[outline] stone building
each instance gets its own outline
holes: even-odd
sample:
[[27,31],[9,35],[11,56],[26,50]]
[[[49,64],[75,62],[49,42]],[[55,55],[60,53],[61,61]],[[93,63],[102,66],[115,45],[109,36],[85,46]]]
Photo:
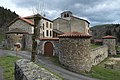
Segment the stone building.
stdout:
[[54,35],[56,32],[54,30],[57,30],[64,33],[69,32],[75,32],[73,31],[80,32],[85,34],[89,34],[89,24],[90,24],[87,20],[83,19],[80,18],[73,15],[72,12],[68,11],[63,12],[61,13],[61,17],[56,18],[58,19],[53,20],[53,27],[54,25],[53,31]]
[[108,51],[109,55],[116,55],[116,38],[113,36],[111,36],[107,35],[109,36],[104,36],[103,39],[103,44],[107,45],[108,47]]
[[[73,12],[68,11],[64,11],[66,12],[61,13],[61,17],[60,18],[58,17],[57,19],[53,20],[53,37],[50,39],[49,37],[47,41],[46,37],[45,39],[43,38],[41,38],[42,41],[40,42],[44,43],[48,41],[49,43],[50,41],[52,45],[56,46],[58,46],[58,44],[56,45],[56,41],[53,42],[52,40],[54,40],[59,37],[57,36],[65,33],[68,32],[73,32],[74,31],[79,32],[85,34],[89,34],[89,25],[90,23],[86,20],[82,19],[78,17],[76,17],[71,13]],[[38,53],[39,53],[43,55],[44,55],[46,51],[44,50],[46,49],[44,49],[46,45],[44,44],[39,43],[39,47],[38,45],[39,49]],[[59,52],[57,48],[57,51],[56,49],[54,46],[53,49],[51,48],[53,51],[52,55],[53,54],[54,56],[54,53],[56,53],[55,56],[56,55],[60,54],[59,53]],[[51,52],[49,53],[47,54],[51,54]],[[42,45],[42,48],[39,48],[41,47]],[[56,51],[57,52],[58,52],[57,54]],[[58,40],[59,42],[59,39]],[[44,53],[41,53],[42,52]]]
[[[8,36],[6,37],[10,37],[6,39],[10,39],[5,41],[9,41],[16,42],[14,41],[13,40],[11,36],[13,36],[17,34],[17,33],[12,32],[12,35],[11,32],[12,31],[16,29],[22,30],[21,31],[21,33],[20,33],[23,37],[24,35],[24,40],[22,40],[22,43],[18,42],[22,45],[22,49],[25,48],[23,49],[31,50],[32,46],[32,35],[34,32],[34,14],[33,16],[21,17],[19,17],[15,19],[8,24],[9,30],[6,35]],[[39,35],[39,39],[40,38],[48,37],[49,38],[53,36],[52,29],[53,31],[53,25],[52,21],[44,17],[41,17],[38,13],[37,16],[38,14],[41,18],[41,21],[40,19],[38,27],[39,31],[38,29],[39,33],[38,31]],[[7,42],[6,46],[13,49],[14,48],[14,44],[16,43],[9,44],[11,43]],[[24,31],[28,33],[29,34],[23,35],[22,31],[23,32]],[[17,38],[13,39],[16,40],[16,39]],[[23,38],[22,36],[21,38]],[[22,44],[23,43],[25,44]]]
[[71,33],[66,33],[62,35],[59,36],[60,40],[59,41],[60,45],[60,49],[59,58],[60,63],[67,67],[67,69],[71,70],[75,72],[79,72],[78,73],[82,71],[84,72],[85,71],[90,71],[92,66],[92,63],[91,58],[89,53],[90,51],[90,39],[91,35],[86,34],[82,34],[78,32],[69,32]]

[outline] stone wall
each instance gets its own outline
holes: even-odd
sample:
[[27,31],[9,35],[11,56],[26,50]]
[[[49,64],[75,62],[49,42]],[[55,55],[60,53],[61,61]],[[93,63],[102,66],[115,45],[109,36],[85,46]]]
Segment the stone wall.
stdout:
[[38,43],[37,51],[38,49],[37,53],[41,55],[41,54],[44,55],[44,46],[46,42],[51,42],[53,45],[53,56],[58,56],[59,54],[59,41],[57,40],[40,40],[39,45]]
[[21,20],[17,20],[17,21],[13,23],[13,24],[9,26],[9,31],[16,28],[20,28],[20,29],[24,30],[30,34],[34,33],[33,32],[32,30],[33,26],[28,24],[28,23],[25,22]]
[[21,45],[21,49],[23,49],[23,45],[22,40],[23,42],[23,36],[24,38],[23,34],[7,34],[6,45],[5,43],[6,48],[11,50],[15,50],[15,46],[13,46],[17,43],[20,43]]
[[32,49],[32,34],[26,34],[25,37],[25,49],[31,51]]
[[18,60],[15,64],[15,80],[62,80],[62,79],[50,72],[44,68],[40,67],[32,62],[29,62],[31,61],[24,59],[20,59],[22,60]]
[[75,72],[79,72],[77,73],[84,71],[82,72],[89,71],[90,71],[92,66],[91,61],[91,57],[89,53],[90,51],[90,46],[89,48],[90,44],[90,39],[88,38],[61,38],[59,39],[60,43],[60,49],[59,60],[61,64],[62,64],[68,69]]
[[108,47],[109,55],[116,55],[116,39],[103,39],[103,44],[107,45]]
[[90,51],[90,55],[92,60],[92,65],[97,65],[98,64],[106,58],[108,57],[108,46],[104,45],[93,49]]

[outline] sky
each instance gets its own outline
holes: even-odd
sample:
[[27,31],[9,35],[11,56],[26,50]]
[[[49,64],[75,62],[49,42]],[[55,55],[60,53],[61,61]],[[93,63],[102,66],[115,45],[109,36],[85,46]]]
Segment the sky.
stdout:
[[58,17],[60,17],[60,13],[62,13],[64,11],[71,11],[73,14],[74,15],[83,19],[87,19],[90,22],[91,26],[99,25],[104,24],[110,24],[108,23],[115,24],[119,24],[120,22],[120,0],[1,0],[0,2],[0,6],[2,6],[6,8],[12,10],[10,11],[14,11],[19,15],[23,17],[25,16],[29,16],[34,14],[39,13],[43,15],[45,14],[46,17],[52,20],[53,20]]

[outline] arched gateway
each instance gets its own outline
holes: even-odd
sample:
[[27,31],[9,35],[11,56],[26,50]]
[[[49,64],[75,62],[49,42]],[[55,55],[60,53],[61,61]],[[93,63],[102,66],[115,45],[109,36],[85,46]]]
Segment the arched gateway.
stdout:
[[50,42],[46,42],[44,46],[44,55],[47,56],[53,56],[53,44]]

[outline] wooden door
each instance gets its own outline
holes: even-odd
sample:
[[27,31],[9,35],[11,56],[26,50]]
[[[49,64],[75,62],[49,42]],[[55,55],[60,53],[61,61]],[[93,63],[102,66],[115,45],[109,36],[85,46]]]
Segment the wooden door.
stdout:
[[50,56],[48,57],[53,56],[53,44],[50,42],[46,42],[44,46],[44,55],[46,56]]

